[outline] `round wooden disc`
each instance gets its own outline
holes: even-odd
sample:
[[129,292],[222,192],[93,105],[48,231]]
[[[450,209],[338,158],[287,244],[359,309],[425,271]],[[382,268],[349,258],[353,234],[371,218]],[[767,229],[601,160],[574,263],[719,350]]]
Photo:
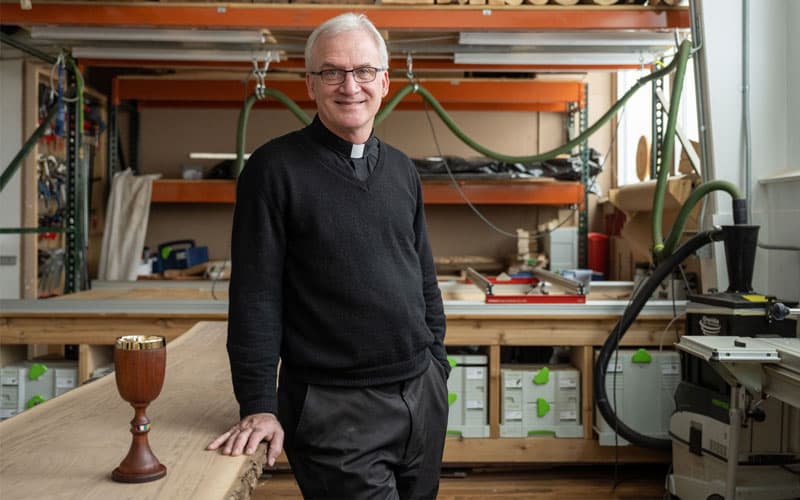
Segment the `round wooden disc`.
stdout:
[[651,148],[646,136],[641,136],[638,142],[636,156],[636,169],[637,177],[640,181],[644,181],[649,178],[650,168]]

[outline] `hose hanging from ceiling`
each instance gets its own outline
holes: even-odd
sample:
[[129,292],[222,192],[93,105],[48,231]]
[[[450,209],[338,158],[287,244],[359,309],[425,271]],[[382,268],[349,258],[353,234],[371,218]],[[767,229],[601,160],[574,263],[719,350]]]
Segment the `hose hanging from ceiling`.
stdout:
[[[645,84],[670,73],[681,64],[684,68],[689,57],[691,45],[689,41],[683,41],[678,53],[668,65],[661,69],[639,79],[605,114],[578,136],[565,144],[549,151],[534,155],[514,156],[496,152],[478,143],[464,133],[436,99],[420,83],[411,83],[400,89],[375,116],[375,125],[379,125],[407,95],[413,92],[417,93],[432,106],[437,114],[451,131],[463,142],[472,149],[490,158],[509,163],[531,163],[550,159],[562,153],[567,153],[587,139],[619,112],[628,100]],[[235,173],[239,174],[244,165],[244,138],[249,110],[257,98],[251,102],[251,95],[246,101],[241,113],[237,135],[237,146],[241,144],[241,149],[237,147],[237,155]],[[304,124],[310,123],[310,119],[292,100],[275,90],[281,97],[274,96],[286,106],[294,105],[298,111],[291,110]],[[265,89],[271,95],[272,89]]]

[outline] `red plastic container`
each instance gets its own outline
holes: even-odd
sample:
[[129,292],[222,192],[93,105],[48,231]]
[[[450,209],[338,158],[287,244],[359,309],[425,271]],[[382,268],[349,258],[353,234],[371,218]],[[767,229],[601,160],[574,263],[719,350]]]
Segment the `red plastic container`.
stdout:
[[608,259],[609,243],[607,234],[592,232],[587,234],[588,244],[588,267],[596,272],[602,273],[606,279],[608,276],[609,261]]

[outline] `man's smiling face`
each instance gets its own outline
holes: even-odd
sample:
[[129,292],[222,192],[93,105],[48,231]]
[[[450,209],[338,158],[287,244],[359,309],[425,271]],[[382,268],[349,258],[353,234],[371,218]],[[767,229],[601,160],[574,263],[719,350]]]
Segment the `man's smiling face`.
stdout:
[[[374,81],[366,83],[357,83],[352,72],[346,74],[344,82],[340,84],[325,84],[319,75],[306,74],[306,80],[309,96],[316,102],[319,118],[326,127],[341,138],[353,143],[360,144],[368,139],[373,127],[374,118],[380,107],[382,99],[388,94],[389,80],[388,71],[379,71]],[[322,35],[316,42],[313,51],[311,70],[316,71],[331,69],[349,70],[367,66],[381,69],[379,51],[371,35],[365,31],[353,30],[329,35]]]

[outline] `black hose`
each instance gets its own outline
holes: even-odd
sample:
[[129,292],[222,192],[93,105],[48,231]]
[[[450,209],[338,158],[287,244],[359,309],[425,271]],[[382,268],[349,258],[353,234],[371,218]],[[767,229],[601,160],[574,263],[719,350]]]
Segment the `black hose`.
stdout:
[[698,249],[709,243],[722,239],[722,230],[716,229],[697,234],[689,240],[661,263],[639,289],[631,303],[625,310],[599,352],[594,368],[594,395],[596,404],[601,415],[612,428],[623,438],[636,445],[649,448],[671,448],[671,440],[667,439],[655,438],[641,434],[629,427],[625,423],[618,419],[608,400],[605,383],[607,367],[612,355],[617,348],[622,338],[658,286],[673,270]]

